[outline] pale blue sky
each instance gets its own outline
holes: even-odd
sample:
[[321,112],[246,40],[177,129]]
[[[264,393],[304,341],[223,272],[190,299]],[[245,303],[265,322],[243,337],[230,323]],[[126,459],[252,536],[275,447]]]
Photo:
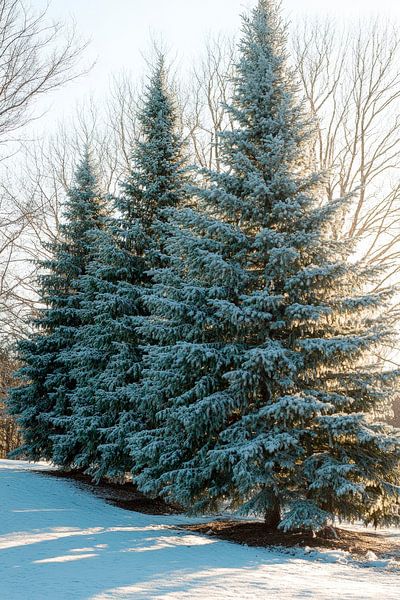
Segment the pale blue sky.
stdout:
[[[82,37],[91,39],[88,56],[96,59],[96,66],[88,76],[69,86],[57,95],[46,121],[55,119],[69,113],[74,104],[88,95],[100,96],[107,91],[111,74],[128,70],[134,78],[143,74],[144,61],[142,55],[148,48],[151,37],[162,38],[173,56],[177,56],[182,64],[188,64],[201,49],[201,45],[208,34],[237,31],[240,26],[240,13],[256,4],[256,0],[50,0],[49,18],[68,22],[73,18]],[[303,15],[333,15],[341,19],[356,15],[363,17],[372,14],[386,15],[391,19],[400,19],[400,0],[306,0],[283,0],[283,6],[288,17],[293,21]],[[33,7],[40,8],[46,4],[48,0],[32,0]]]

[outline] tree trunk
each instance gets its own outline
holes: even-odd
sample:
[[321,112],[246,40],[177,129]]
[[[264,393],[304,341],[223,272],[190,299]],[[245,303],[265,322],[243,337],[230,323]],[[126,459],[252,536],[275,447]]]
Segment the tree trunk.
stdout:
[[274,495],[271,505],[270,509],[265,513],[264,520],[266,528],[276,530],[281,520],[281,510],[280,503],[277,497]]

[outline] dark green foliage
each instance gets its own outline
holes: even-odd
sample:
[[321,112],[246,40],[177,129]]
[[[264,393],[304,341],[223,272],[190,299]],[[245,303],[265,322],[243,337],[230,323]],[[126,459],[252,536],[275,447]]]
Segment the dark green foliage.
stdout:
[[20,452],[32,459],[44,458],[66,464],[70,462],[71,449],[63,444],[64,433],[71,415],[70,394],[76,384],[63,355],[74,343],[77,329],[81,325],[80,306],[80,297],[78,293],[78,280],[84,275],[92,253],[92,232],[104,226],[105,206],[96,188],[96,181],[87,152],[76,171],[75,184],[68,192],[63,219],[59,233],[59,240],[50,247],[51,258],[41,264],[43,272],[40,278],[40,295],[43,306],[33,323],[33,330],[30,338],[20,342],[18,352],[23,365],[17,375],[24,383],[10,392],[9,405],[11,413],[18,416],[25,442]]

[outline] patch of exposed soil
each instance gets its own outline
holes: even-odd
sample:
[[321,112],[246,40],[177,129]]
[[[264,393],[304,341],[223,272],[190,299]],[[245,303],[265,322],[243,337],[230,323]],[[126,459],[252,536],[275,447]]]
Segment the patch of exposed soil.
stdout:
[[[347,551],[357,557],[365,557],[368,551],[372,551],[378,558],[393,558],[400,561],[400,535],[395,533],[391,536],[382,534],[378,532],[353,531],[340,528],[328,531],[325,535],[318,534],[314,537],[311,533],[297,532],[285,533],[274,530],[268,530],[262,522],[256,521],[244,521],[222,519],[199,524],[182,524],[178,528],[250,546],[266,547],[277,546],[288,548],[301,547],[309,547],[315,549],[331,549]],[[78,486],[111,504],[127,510],[156,515],[163,515],[182,514],[182,510],[179,506],[166,503],[163,499],[145,497],[131,482],[118,483],[104,480],[95,485],[89,476],[77,471],[69,471],[52,470],[37,472],[42,475],[68,479],[74,481]]]
[[73,480],[80,488],[90,492],[111,504],[127,510],[156,515],[161,515],[182,514],[182,509],[176,505],[168,504],[161,498],[157,498],[153,499],[145,496],[135,488],[131,482],[120,483],[104,480],[97,484],[93,483],[91,477],[78,471],[48,470],[50,471],[36,471],[42,475]]
[[345,529],[337,528],[327,531],[326,535],[300,532],[292,532],[286,533],[268,530],[263,523],[256,521],[219,520],[200,524],[182,525],[184,529],[208,535],[212,535],[222,539],[246,545],[263,547],[272,546],[279,546],[287,548],[300,547],[308,547],[316,549],[331,549],[347,551],[358,557],[365,557],[368,551],[372,551],[378,558],[393,558],[400,561],[400,535],[386,536],[377,532],[352,531]]

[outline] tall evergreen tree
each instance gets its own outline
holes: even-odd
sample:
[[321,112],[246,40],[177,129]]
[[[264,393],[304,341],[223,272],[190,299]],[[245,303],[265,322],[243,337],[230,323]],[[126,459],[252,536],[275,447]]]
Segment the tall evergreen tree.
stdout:
[[97,254],[89,265],[87,275],[81,279],[81,286],[84,327],[80,329],[74,349],[70,356],[70,365],[79,383],[73,395],[74,416],[69,444],[76,449],[74,464],[83,467],[97,479],[105,475],[120,475],[129,471],[132,461],[127,447],[126,434],[140,424],[140,416],[137,412],[134,391],[140,377],[143,340],[136,330],[147,313],[142,300],[151,285],[151,268],[163,264],[163,241],[167,233],[163,227],[164,212],[171,207],[176,207],[184,201],[187,173],[182,140],[178,130],[177,106],[169,85],[164,59],[160,56],[153,70],[143,98],[143,105],[139,116],[142,137],[133,152],[131,171],[123,184],[121,197],[115,199],[116,218],[109,220],[108,229],[97,233]]
[[393,392],[399,372],[381,372],[372,358],[376,347],[392,338],[384,313],[392,291],[368,292],[378,273],[371,267],[349,261],[351,245],[330,235],[337,214],[346,201],[324,203],[322,177],[313,171],[312,148],[314,127],[297,96],[294,74],[287,68],[286,32],[275,0],[260,0],[250,17],[244,17],[234,96],[228,110],[235,123],[234,131],[221,134],[221,150],[225,168],[222,173],[208,173],[208,185],[197,192],[199,209],[173,211],[167,245],[171,265],[154,271],[155,284],[148,304],[153,316],[143,327],[142,333],[159,341],[148,350],[140,393],[148,427],[130,437],[137,481],[143,492],[166,495],[197,511],[224,506],[264,515],[269,527],[321,529],[334,516],[376,523],[398,522],[400,444],[399,432],[374,420],[374,413]]
[[105,206],[97,190],[96,180],[88,152],[85,153],[76,171],[74,184],[68,191],[58,240],[49,247],[52,257],[41,263],[43,273],[40,277],[40,298],[43,305],[33,323],[33,332],[29,338],[21,341],[19,345],[19,356],[23,365],[18,374],[22,382],[20,386],[11,390],[8,404],[11,412],[16,415],[23,432],[24,444],[20,451],[33,459],[44,458],[67,464],[69,460],[62,443],[66,425],[71,415],[70,394],[75,382],[63,357],[66,351],[73,346],[77,329],[80,325],[80,298],[78,292],[78,281],[85,273],[91,255],[92,245],[90,232],[103,226]]
[[[92,240],[96,250],[85,275],[79,281],[79,292],[81,299],[81,325],[75,337],[75,344],[63,355],[77,384],[70,395],[72,411],[64,446],[69,448],[70,466],[84,469],[98,480],[104,475],[119,475],[129,470],[122,442],[110,444],[109,438],[128,402],[127,389],[139,378],[141,354],[135,320],[140,313],[141,305],[140,283],[143,277],[144,265],[143,257],[138,254],[134,239],[122,236],[123,232],[132,234],[135,229],[135,221],[127,232],[125,220],[123,230],[119,229],[118,222],[110,217],[105,229],[94,232]],[[120,225],[126,215],[122,211]]]

